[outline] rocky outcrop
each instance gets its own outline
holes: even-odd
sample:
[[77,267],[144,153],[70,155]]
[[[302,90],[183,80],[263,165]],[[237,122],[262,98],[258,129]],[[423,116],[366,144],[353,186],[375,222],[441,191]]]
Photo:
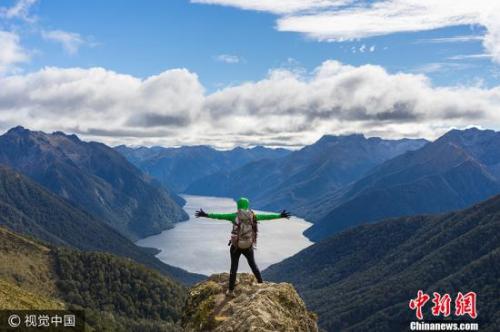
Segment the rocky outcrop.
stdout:
[[277,283],[265,282],[259,285],[252,275],[244,273],[238,275],[237,285],[233,296],[226,296],[228,280],[228,273],[213,275],[207,280],[196,285],[191,289],[184,311],[182,324],[186,331],[222,331],[226,332],[265,331],[316,332],[318,329],[315,314],[307,310],[306,306],[292,285],[287,283]]

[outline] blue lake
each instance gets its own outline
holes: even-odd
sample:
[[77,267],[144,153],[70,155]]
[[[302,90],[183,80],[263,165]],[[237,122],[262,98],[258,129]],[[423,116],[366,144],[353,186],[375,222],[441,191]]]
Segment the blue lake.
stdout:
[[[228,198],[182,195],[187,202],[184,208],[190,217],[188,221],[176,224],[175,228],[163,232],[140,240],[136,244],[140,246],[151,247],[161,250],[157,257],[165,263],[182,268],[188,271],[209,275],[218,272],[228,272],[230,266],[228,241],[232,227],[230,222],[194,217],[194,212],[202,207],[206,212],[235,212],[236,204],[233,199]],[[257,264],[261,270],[290,256],[309,246],[313,243],[302,235],[303,231],[312,225],[303,219],[293,217],[288,220],[284,219],[265,221],[260,222],[257,247],[255,253]],[[250,272],[249,268],[243,255],[240,260],[239,272]],[[267,211],[255,211],[264,213]]]

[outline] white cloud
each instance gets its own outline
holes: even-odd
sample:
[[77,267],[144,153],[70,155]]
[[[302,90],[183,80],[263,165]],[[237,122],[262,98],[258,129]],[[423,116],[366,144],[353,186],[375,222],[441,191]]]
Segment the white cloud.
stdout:
[[421,65],[417,66],[412,72],[419,73],[430,74],[440,72],[454,72],[474,68],[475,66],[469,63],[465,63],[443,62],[436,62],[432,63],[428,63]]
[[24,20],[28,22],[32,22],[36,20],[36,18],[30,15],[30,8],[39,0],[19,0],[11,7],[0,7],[0,16],[9,19],[13,19],[15,18]]
[[362,46],[352,46],[350,49],[353,54],[358,53],[356,52],[363,53],[367,53],[367,52],[371,53],[375,51],[376,47],[375,45],[369,46],[365,44],[360,45]]
[[447,59],[451,60],[460,60],[479,59],[491,59],[492,57],[492,55],[482,53],[484,54],[474,54],[458,55],[452,56]]
[[235,7],[240,9],[261,11],[270,12],[278,14],[286,14],[304,11],[319,9],[332,8],[342,6],[353,2],[353,0],[191,0],[192,3],[207,4],[212,4]]
[[20,39],[18,35],[14,33],[0,30],[0,75],[6,74],[18,70],[17,65],[21,63],[25,62],[29,60],[29,56],[20,43]]
[[51,130],[58,128],[90,136],[109,137],[130,135],[140,137],[153,134],[159,137],[171,131],[182,130],[185,125],[202,116],[200,112],[203,95],[203,89],[199,83],[197,76],[183,69],[170,70],[143,80],[127,75],[120,74],[100,68],[84,69],[71,69],[47,68],[35,73],[7,77],[0,79],[0,111],[2,122],[10,124],[18,123],[33,128]]
[[260,118],[270,116],[282,117],[289,120],[280,123],[285,127],[289,127],[292,122],[296,128],[313,128],[338,121],[346,123],[372,123],[381,128],[387,123],[416,123],[420,121],[444,119],[450,120],[477,117],[484,107],[478,107],[482,98],[473,98],[466,100],[459,96],[459,91],[470,96],[471,90],[464,88],[433,88],[426,76],[400,73],[392,75],[379,66],[367,65],[356,67],[341,64],[335,61],[327,61],[315,70],[309,78],[299,77],[287,71],[273,71],[268,78],[254,83],[248,83],[220,91],[207,97],[206,107],[217,121],[226,121],[226,115]]
[[281,31],[299,32],[316,39],[324,41],[342,41],[390,34],[394,33],[422,31],[461,25],[482,25],[486,30],[483,41],[483,45],[487,53],[491,55],[494,61],[500,62],[500,1],[492,0],[461,1],[453,0],[391,0],[369,1],[322,1],[300,0],[272,1],[258,0],[254,1],[240,0],[196,0],[192,2],[233,6],[239,8],[266,11],[279,15],[277,22],[277,29]]
[[[32,7],[39,1],[37,0],[18,0],[10,7],[0,7],[0,18],[10,21],[16,19],[23,20],[24,25],[28,25],[30,31],[34,31],[40,34],[43,39],[59,43],[67,54],[76,54],[81,46],[85,45],[92,46],[96,46],[96,43],[83,37],[79,34],[74,32],[69,32],[61,30],[45,30],[38,24],[33,24],[37,20],[36,16],[32,15],[31,12]],[[24,29],[15,28],[18,30],[23,31]]]
[[386,0],[334,11],[324,11],[311,14],[290,16],[281,18],[278,22],[278,29],[285,31],[295,31],[305,33],[313,37],[325,40],[331,39],[336,40],[361,38],[401,32],[429,30],[453,25],[474,24],[478,23],[481,10],[489,9],[488,1],[479,0],[475,2],[461,2],[449,0],[434,1],[430,0]]
[[77,33],[64,31],[60,30],[51,30],[49,31],[42,31],[41,34],[44,39],[53,41],[61,44],[64,50],[69,54],[76,54],[81,46],[85,44],[85,40],[81,36],[81,35]]
[[457,36],[447,37],[437,38],[421,39],[416,41],[416,43],[420,44],[421,43],[450,43],[471,42],[475,42],[482,41],[484,40],[484,36],[480,35],[465,35],[461,36]]
[[0,131],[19,124],[30,128],[48,131],[61,130],[77,133],[87,139],[93,139],[112,144],[126,143],[135,145],[146,144],[178,145],[195,144],[211,144],[221,147],[229,147],[235,144],[296,145],[310,143],[325,133],[341,133],[362,132],[369,135],[382,135],[386,137],[419,136],[434,138],[452,126],[461,127],[472,123],[491,128],[500,128],[500,87],[490,89],[479,86],[433,87],[428,78],[422,74],[388,73],[382,67],[373,65],[351,66],[328,60],[311,72],[298,72],[287,69],[272,70],[263,80],[243,83],[207,95],[196,74],[184,69],[174,69],[143,79],[121,74],[100,68],[78,69],[47,68],[34,73],[0,78]]
[[222,62],[229,64],[236,64],[242,62],[243,60],[242,58],[236,55],[226,54],[221,54],[216,56],[213,58],[217,61]]

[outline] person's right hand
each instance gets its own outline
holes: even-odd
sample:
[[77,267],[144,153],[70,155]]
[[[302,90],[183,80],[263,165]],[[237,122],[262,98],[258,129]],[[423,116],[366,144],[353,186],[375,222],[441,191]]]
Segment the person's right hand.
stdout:
[[196,218],[203,217],[208,217],[208,214],[202,209],[199,210],[195,212],[195,216]]

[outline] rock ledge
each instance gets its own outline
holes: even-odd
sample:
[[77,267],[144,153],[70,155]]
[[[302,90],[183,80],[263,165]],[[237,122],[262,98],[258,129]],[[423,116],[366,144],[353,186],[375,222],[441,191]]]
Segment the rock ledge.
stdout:
[[214,274],[203,282],[199,283],[192,288],[185,306],[182,324],[186,331],[222,331],[227,332],[236,331],[240,332],[253,331],[291,331],[318,332],[316,315],[308,311],[304,303],[292,285],[287,283],[276,283],[266,282],[258,284],[252,274],[238,274],[237,283],[233,298],[225,295],[228,282],[228,273]]

